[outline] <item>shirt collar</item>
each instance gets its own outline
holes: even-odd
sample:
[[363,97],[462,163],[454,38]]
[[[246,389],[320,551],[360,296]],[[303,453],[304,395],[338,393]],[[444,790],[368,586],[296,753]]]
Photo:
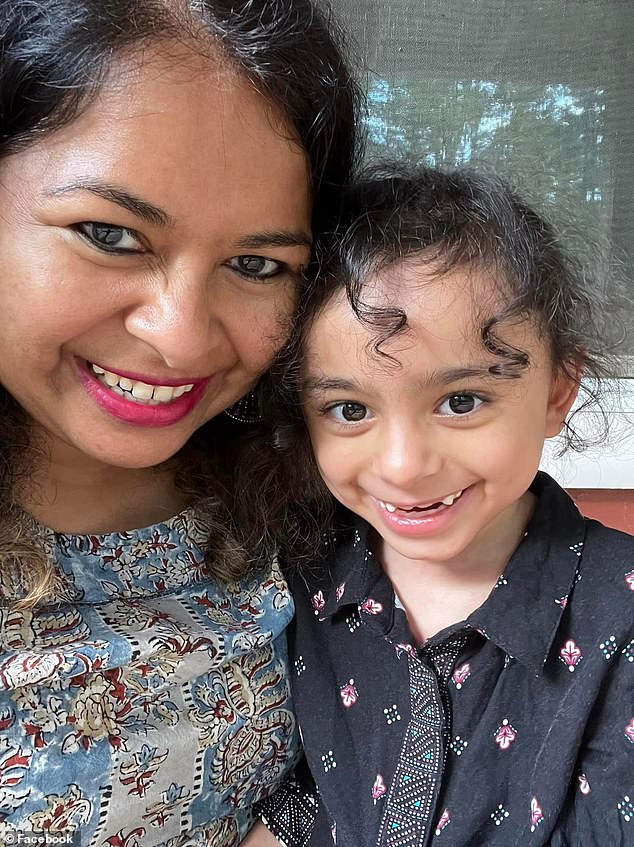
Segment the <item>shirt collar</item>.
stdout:
[[585,522],[572,500],[552,478],[540,471],[530,489],[538,498],[538,503],[523,540],[513,555],[487,600],[467,618],[467,623],[537,674],[541,673],[548,657],[570,594],[578,576],[585,535]]
[[[530,490],[537,496],[538,502],[524,538],[486,601],[468,617],[466,623],[537,674],[541,672],[549,654],[570,593],[576,580],[585,536],[585,521],[570,498],[556,482],[546,474],[539,472]],[[345,526],[330,537],[329,571],[332,588],[323,599],[323,605],[318,611],[320,619],[325,619],[349,604],[361,605],[369,599],[387,606],[386,588],[391,587],[371,550],[369,524],[356,516],[348,513]],[[390,602],[393,606],[393,590]]]
[[385,576],[374,554],[370,541],[370,526],[359,517],[347,512],[345,524],[332,534],[327,542],[330,548],[328,553],[330,577],[332,588],[324,599],[324,605],[318,616],[322,620],[334,614],[341,608],[352,604],[359,605],[365,602],[380,581],[385,581]]

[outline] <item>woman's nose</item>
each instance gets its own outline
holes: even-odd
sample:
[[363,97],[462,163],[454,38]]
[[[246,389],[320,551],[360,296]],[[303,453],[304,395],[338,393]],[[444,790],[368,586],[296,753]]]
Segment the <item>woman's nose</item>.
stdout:
[[206,375],[210,360],[223,346],[225,340],[221,312],[222,303],[217,304],[220,309],[211,307],[210,284],[206,278],[189,273],[160,283],[125,315],[126,330],[132,335],[152,347],[166,366],[185,375],[199,376]]
[[432,428],[425,426],[418,420],[405,423],[401,422],[397,425],[386,429],[377,464],[377,469],[384,482],[397,491],[407,492],[415,488],[419,482],[430,476],[437,474],[441,470],[443,461],[439,445],[433,435]]

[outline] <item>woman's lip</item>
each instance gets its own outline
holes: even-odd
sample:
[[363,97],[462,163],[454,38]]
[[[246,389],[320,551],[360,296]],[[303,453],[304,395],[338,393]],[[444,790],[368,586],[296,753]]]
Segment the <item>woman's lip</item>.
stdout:
[[150,385],[157,386],[177,387],[182,385],[197,384],[209,381],[210,377],[189,377],[180,379],[176,379],[168,377],[147,376],[139,373],[106,366],[100,362],[89,360],[85,360],[89,367],[93,364],[104,370],[115,374],[120,377],[129,379],[133,381],[139,381]]
[[119,395],[99,381],[87,364],[81,365],[77,359],[77,369],[80,381],[90,398],[104,413],[118,421],[134,425],[154,428],[171,426],[179,422],[189,414],[201,400],[212,377],[202,380],[197,380],[192,390],[173,400],[159,405],[148,405],[135,402]]

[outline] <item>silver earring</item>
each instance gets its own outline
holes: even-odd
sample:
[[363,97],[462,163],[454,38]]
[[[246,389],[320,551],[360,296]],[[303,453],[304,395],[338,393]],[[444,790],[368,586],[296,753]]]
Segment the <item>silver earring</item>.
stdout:
[[254,391],[250,391],[243,397],[231,406],[224,410],[225,414],[234,420],[243,423],[255,423],[261,421],[262,417],[257,397]]

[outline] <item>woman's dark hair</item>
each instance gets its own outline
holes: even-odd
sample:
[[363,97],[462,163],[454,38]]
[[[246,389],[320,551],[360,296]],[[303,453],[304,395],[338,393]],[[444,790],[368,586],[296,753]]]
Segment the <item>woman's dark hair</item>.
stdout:
[[[356,136],[359,94],[343,52],[342,36],[326,7],[310,0],[0,0],[0,158],[13,154],[74,120],[97,96],[118,56],[173,39],[228,62],[280,110],[308,157],[313,194],[315,227],[325,227],[350,174],[357,152]],[[0,564],[13,573],[28,606],[50,592],[51,575],[20,523],[20,511],[14,499],[15,455],[24,425],[20,410],[0,387]],[[238,577],[247,565],[243,544],[234,536],[226,537],[226,500],[232,501],[230,474],[224,496],[222,486],[204,481],[200,456],[191,463],[198,472],[195,482],[187,469],[181,475],[201,499],[208,495],[208,515],[215,514],[222,555],[210,547],[208,558],[211,570],[226,579]],[[222,441],[222,434],[207,433],[203,441],[210,468],[214,465],[213,445]]]
[[[467,170],[444,172],[429,168],[384,163],[366,171],[344,195],[338,224],[318,238],[312,273],[316,281],[301,305],[291,339],[280,354],[263,391],[273,433],[268,450],[260,450],[260,467],[254,454],[250,460],[250,472],[271,481],[269,491],[261,487],[261,505],[277,504],[277,511],[268,517],[268,524],[278,532],[278,541],[295,560],[307,547],[315,549],[315,532],[321,533],[334,504],[319,479],[302,417],[298,385],[304,351],[304,341],[315,319],[335,296],[344,293],[359,321],[372,330],[372,347],[380,366],[398,366],[398,362],[384,350],[385,343],[407,329],[407,314],[397,306],[382,308],[364,301],[367,280],[402,260],[423,263],[437,280],[456,268],[485,269],[500,296],[474,306],[484,348],[496,358],[489,372],[501,378],[516,378],[531,364],[528,353],[501,337],[497,330],[528,317],[549,348],[553,367],[581,386],[582,407],[599,400],[601,379],[615,374],[615,350],[623,336],[614,305],[618,297],[618,286],[589,275],[588,268],[566,250],[553,227],[501,179]],[[580,450],[587,442],[576,433],[569,418],[564,431],[566,445]]]
[[118,55],[151,42],[172,39],[190,43],[194,49],[205,49],[205,40],[279,108],[309,156],[316,214],[325,212],[335,193],[347,182],[356,153],[355,141],[359,93],[342,52],[343,36],[326,7],[310,0],[0,0],[0,159],[76,118],[98,93]]

